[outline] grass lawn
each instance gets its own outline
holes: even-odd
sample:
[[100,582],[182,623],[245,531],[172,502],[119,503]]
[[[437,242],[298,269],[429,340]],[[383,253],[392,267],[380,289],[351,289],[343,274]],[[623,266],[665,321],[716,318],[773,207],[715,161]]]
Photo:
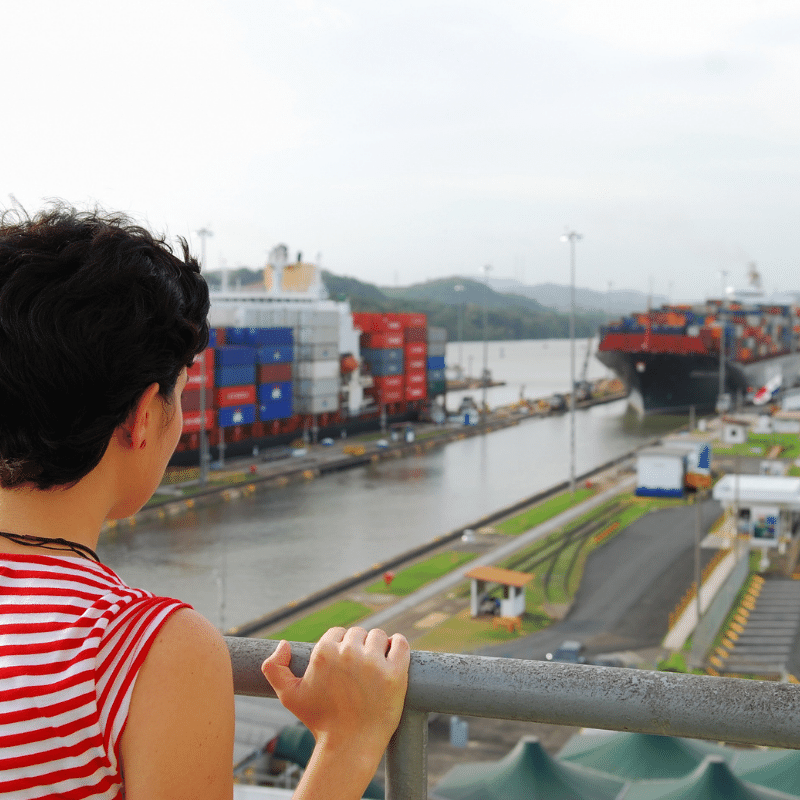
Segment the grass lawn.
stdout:
[[400,596],[407,595],[475,558],[476,553],[464,552],[445,552],[433,556],[425,561],[413,565],[398,572],[395,576],[391,584],[387,586],[383,580],[379,580],[367,587],[366,591],[372,593],[390,594]]
[[800,438],[795,434],[781,433],[761,434],[749,433],[746,442],[742,444],[728,445],[717,443],[713,444],[713,452],[718,455],[736,455],[754,457],[764,456],[773,446],[778,445],[782,447],[780,458],[797,458],[800,454]]
[[348,627],[367,616],[373,611],[370,607],[350,600],[342,600],[316,611],[280,630],[270,632],[265,638],[304,642],[316,642],[329,628],[339,626]]
[[500,533],[515,535],[525,532],[561,513],[572,506],[585,500],[594,494],[595,489],[583,488],[576,488],[574,496],[567,492],[560,494],[533,508],[502,522],[495,526],[496,530]]

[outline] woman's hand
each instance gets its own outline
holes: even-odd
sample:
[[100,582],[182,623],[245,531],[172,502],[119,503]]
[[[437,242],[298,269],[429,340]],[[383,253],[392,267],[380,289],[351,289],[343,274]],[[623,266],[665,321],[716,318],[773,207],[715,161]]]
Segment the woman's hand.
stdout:
[[323,635],[312,651],[309,665],[303,678],[296,678],[289,669],[291,653],[289,642],[282,641],[277,649],[262,665],[262,671],[275,690],[284,706],[311,730],[319,747],[366,756],[374,771],[399,721],[407,687],[410,650],[406,637],[396,634],[390,638],[380,629],[368,631],[357,628],[332,628]]

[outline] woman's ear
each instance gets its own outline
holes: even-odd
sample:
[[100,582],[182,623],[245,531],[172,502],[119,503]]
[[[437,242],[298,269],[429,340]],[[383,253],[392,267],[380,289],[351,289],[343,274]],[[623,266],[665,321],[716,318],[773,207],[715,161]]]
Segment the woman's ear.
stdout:
[[146,448],[146,442],[150,427],[155,416],[155,410],[154,403],[158,401],[159,383],[152,383],[143,393],[137,402],[136,406],[127,419],[117,430],[118,435],[117,442],[126,449],[138,450]]

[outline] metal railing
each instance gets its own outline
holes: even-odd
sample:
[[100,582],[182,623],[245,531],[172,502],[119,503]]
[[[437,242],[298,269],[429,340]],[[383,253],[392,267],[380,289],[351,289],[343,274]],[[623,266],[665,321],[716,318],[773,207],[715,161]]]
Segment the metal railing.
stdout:
[[[658,734],[800,749],[800,686],[770,682],[522,660],[413,651],[404,714],[386,754],[386,800],[425,800],[427,796],[427,715],[431,712]],[[277,641],[227,638],[234,671],[234,689],[237,694],[275,697],[259,668],[263,660],[274,651]],[[291,669],[298,677],[305,671],[312,645],[293,642]]]

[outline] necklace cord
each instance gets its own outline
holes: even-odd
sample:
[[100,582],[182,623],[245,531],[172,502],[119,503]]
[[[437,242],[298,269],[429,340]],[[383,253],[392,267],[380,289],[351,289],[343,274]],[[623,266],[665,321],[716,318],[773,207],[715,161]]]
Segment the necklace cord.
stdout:
[[85,559],[101,563],[98,554],[86,545],[61,538],[53,538],[12,533],[0,531],[0,536],[10,541],[20,545],[34,547],[40,547],[43,549],[61,551],[68,550]]

